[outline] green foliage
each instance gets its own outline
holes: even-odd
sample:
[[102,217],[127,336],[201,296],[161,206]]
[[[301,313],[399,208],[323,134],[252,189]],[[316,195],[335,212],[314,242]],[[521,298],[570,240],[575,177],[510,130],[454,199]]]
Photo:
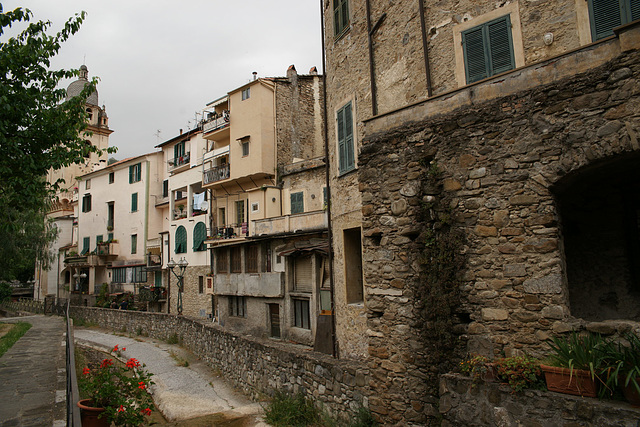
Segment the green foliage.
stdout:
[[177,334],[176,333],[172,333],[167,339],[166,342],[169,344],[174,345],[179,343],[179,339]]
[[487,357],[480,355],[474,355],[460,362],[460,371],[464,374],[472,377],[474,381],[481,380],[489,371],[489,360]]
[[501,382],[507,383],[512,388],[513,392],[518,392],[525,389],[545,389],[545,383],[540,364],[538,360],[529,356],[516,356],[498,359],[494,362],[497,370],[497,379]]
[[270,403],[265,410],[265,421],[271,425],[278,427],[300,427],[312,425],[320,420],[320,413],[311,400],[306,398],[302,394],[292,395],[280,392],[277,392]]
[[608,393],[612,394],[618,385],[628,386],[631,385],[640,394],[640,339],[635,333],[628,333],[624,336],[626,343],[620,342],[616,343],[612,342],[607,342],[604,348],[606,362],[602,374],[605,380],[606,387],[601,388],[601,396]]
[[371,413],[367,408],[360,407],[356,413],[354,420],[349,424],[349,427],[375,427],[379,425]]
[[552,352],[548,357],[548,363],[552,366],[567,368],[571,370],[578,369],[590,371],[592,378],[596,377],[607,363],[607,350],[609,347],[607,340],[603,339],[601,335],[592,333],[584,334],[573,333],[567,337],[554,337],[550,345]]
[[0,282],[0,303],[3,302],[11,297],[12,293],[12,288],[10,284],[6,282]]
[[0,279],[19,279],[33,269],[36,256],[45,269],[51,258],[47,252],[48,245],[57,235],[43,219],[54,192],[61,188],[62,182],[48,183],[45,178],[49,171],[85,161],[84,154],[100,151],[97,147],[85,144],[86,114],[85,101],[95,90],[96,80],[89,82],[78,96],[65,100],[66,90],[58,87],[61,80],[79,75],[77,70],[49,70],[51,59],[58,53],[62,43],[78,31],[85,17],[84,12],[68,20],[60,31],[53,35],[47,33],[52,23],[45,21],[31,22],[32,12],[21,8],[5,12],[0,8],[0,37],[10,27],[24,27],[20,33],[3,41],[0,46],[0,145],[2,152],[0,159],[0,226]]
[[4,336],[0,337],[0,357],[5,353],[30,329],[32,325],[28,323],[24,322],[17,322]]
[[109,293],[109,286],[107,283],[103,283],[100,288],[99,294],[96,299],[96,303],[95,306],[98,307],[110,308]]

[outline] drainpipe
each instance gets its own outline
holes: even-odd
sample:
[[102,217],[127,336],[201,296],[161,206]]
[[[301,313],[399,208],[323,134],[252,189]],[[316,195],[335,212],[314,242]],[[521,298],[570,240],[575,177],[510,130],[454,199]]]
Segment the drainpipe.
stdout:
[[327,192],[327,231],[329,247],[329,266],[330,288],[330,297],[332,316],[332,328],[331,332],[333,356],[335,358],[339,357],[338,345],[336,337],[336,311],[334,289],[333,254],[332,228],[331,221],[331,202],[330,179],[330,164],[328,140],[327,97],[326,82],[327,84],[326,57],[324,31],[324,13],[323,0],[320,0],[321,33],[322,53],[323,86],[322,90],[323,102],[323,123],[324,143],[325,165],[325,177]]
[[423,51],[424,57],[426,78],[427,90],[427,96],[430,98],[432,95],[432,86],[430,68],[429,62],[428,47],[428,41],[427,37],[425,17],[424,0],[418,0],[419,6],[419,10],[421,27],[421,31],[423,46]]
[[[377,101],[377,91],[375,81],[375,70],[373,46],[373,34],[375,33],[386,17],[386,13],[383,13],[379,19],[373,27],[371,25],[370,0],[366,0],[366,12],[367,22],[368,40],[369,62],[370,81],[371,87],[372,109],[372,115],[375,116],[378,114]],[[324,70],[326,75],[326,70]]]

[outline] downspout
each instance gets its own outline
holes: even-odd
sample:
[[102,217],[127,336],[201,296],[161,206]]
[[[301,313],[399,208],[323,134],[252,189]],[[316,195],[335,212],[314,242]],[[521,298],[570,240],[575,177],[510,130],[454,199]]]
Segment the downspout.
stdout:
[[428,46],[428,41],[427,37],[425,17],[424,0],[418,0],[419,5],[419,9],[421,28],[422,38],[425,67],[427,90],[427,96],[430,98],[432,95],[432,87],[430,67],[429,63]]
[[[373,27],[371,25],[370,0],[366,0],[366,8],[367,24],[368,40],[369,62],[370,81],[371,87],[372,111],[372,115],[375,116],[378,114],[377,99],[377,91],[375,81],[375,67],[374,63],[373,40],[373,35],[379,27],[386,17],[386,13],[383,13],[379,19]],[[323,70],[326,75],[326,70]]]
[[320,0],[321,33],[322,53],[323,86],[322,90],[323,104],[323,123],[324,143],[325,165],[325,177],[327,192],[327,232],[329,247],[329,266],[330,288],[330,299],[332,315],[331,329],[332,347],[332,354],[335,359],[339,357],[338,345],[336,337],[336,313],[334,289],[333,254],[333,248],[331,218],[331,202],[330,179],[330,164],[328,139],[327,98],[326,81],[327,83],[326,58],[324,31],[324,13],[323,0]]

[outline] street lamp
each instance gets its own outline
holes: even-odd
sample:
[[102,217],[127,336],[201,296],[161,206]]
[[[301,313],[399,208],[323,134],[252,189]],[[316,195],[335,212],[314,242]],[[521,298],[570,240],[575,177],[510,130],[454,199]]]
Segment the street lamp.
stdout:
[[79,275],[77,271],[73,276],[75,278],[76,282],[76,291],[80,291],[80,279],[85,279],[87,276],[87,274],[83,272],[83,273],[80,274]]
[[[182,296],[184,285],[184,273],[188,264],[185,258],[183,256],[177,263],[171,258],[167,265],[167,266],[177,279],[178,294],[177,301],[177,307],[178,315],[182,315]],[[174,271],[175,266],[179,268],[179,272]]]

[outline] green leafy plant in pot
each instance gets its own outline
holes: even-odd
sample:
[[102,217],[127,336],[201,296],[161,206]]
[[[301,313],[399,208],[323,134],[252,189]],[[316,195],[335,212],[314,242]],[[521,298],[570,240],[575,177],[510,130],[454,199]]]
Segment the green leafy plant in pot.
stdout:
[[640,406],[640,339],[635,333],[628,333],[623,337],[627,343],[619,342],[615,343],[611,342],[607,348],[608,367],[606,367],[607,380],[607,386],[612,390],[616,387],[620,386],[626,399],[634,406]]
[[552,352],[546,360],[546,364],[541,365],[549,390],[562,393],[596,398],[599,385],[605,385],[602,374],[606,368],[608,342],[598,334],[589,333],[580,335],[574,332],[566,338],[555,337],[550,344]]

